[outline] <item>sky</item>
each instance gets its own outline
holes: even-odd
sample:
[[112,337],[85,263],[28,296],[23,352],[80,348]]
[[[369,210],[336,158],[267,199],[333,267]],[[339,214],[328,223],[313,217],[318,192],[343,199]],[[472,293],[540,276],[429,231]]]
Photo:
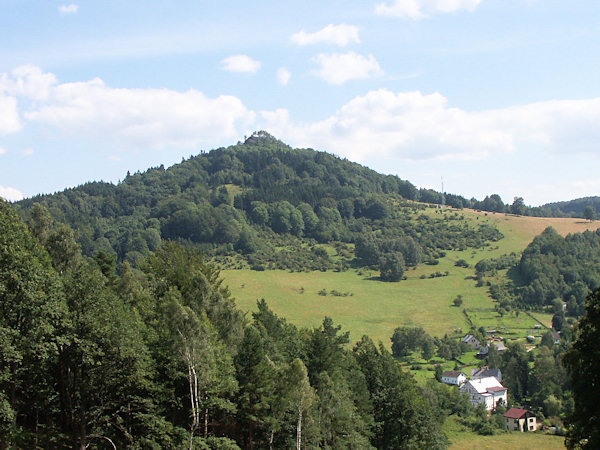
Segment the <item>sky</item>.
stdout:
[[104,1],[0,0],[0,196],[12,200],[55,192],[97,179],[117,183],[130,173],[161,165],[169,166],[201,152],[238,143],[255,130],[265,130],[291,146],[326,151],[427,188],[442,189],[472,199],[498,193],[506,204],[521,196],[529,206],[600,194],[600,2],[596,0],[468,0],[252,1]]

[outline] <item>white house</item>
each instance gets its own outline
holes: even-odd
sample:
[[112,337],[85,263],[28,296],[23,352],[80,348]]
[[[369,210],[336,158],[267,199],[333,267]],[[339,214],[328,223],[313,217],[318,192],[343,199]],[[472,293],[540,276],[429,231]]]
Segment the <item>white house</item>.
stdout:
[[485,409],[489,411],[494,409],[499,401],[502,400],[503,404],[507,405],[507,388],[502,385],[495,377],[488,377],[484,378],[480,378],[468,381],[460,387],[460,391],[467,394],[472,404],[476,405],[481,404],[485,404]]
[[447,384],[456,385],[461,385],[466,382],[467,378],[466,379],[466,374],[460,371],[445,371],[442,375],[442,382]]
[[504,414],[505,420],[506,428],[511,431],[518,431],[522,432],[531,431],[535,431],[538,427],[537,420],[534,414],[529,411],[525,409],[517,408],[511,408]]
[[500,382],[502,382],[502,374],[499,368],[489,368],[488,366],[484,366],[477,369],[472,369],[470,377],[471,380],[490,377],[494,377]]

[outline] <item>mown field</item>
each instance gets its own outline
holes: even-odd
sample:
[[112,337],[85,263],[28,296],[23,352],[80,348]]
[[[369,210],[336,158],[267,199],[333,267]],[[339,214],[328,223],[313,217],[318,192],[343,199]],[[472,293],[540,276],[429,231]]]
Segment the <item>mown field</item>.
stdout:
[[[241,308],[247,311],[255,310],[257,299],[264,298],[275,312],[300,327],[319,325],[325,316],[329,316],[351,333],[351,340],[356,341],[364,334],[388,344],[394,329],[399,326],[421,326],[431,334],[437,336],[459,334],[470,328],[462,309],[467,311],[478,326],[507,328],[516,337],[522,338],[529,334],[535,322],[524,314],[517,316],[513,313],[501,317],[493,310],[494,304],[484,287],[475,287],[473,266],[479,259],[496,257],[507,253],[522,251],[531,240],[548,226],[552,226],[562,234],[600,228],[600,220],[592,223],[579,219],[522,217],[465,210],[458,212],[471,221],[494,223],[504,235],[503,239],[483,249],[450,252],[435,266],[422,265],[406,273],[407,279],[397,283],[382,282],[377,279],[378,273],[351,269],[345,272],[313,272],[293,273],[280,270],[259,272],[247,269],[237,270],[224,270],[222,274]],[[453,306],[452,301],[460,293],[465,301],[460,307]],[[457,259],[464,259],[470,264],[470,268],[455,267]],[[542,314],[535,317],[549,325],[550,316]],[[434,272],[448,273],[448,277],[428,278]],[[439,214],[435,209],[428,209],[427,214]]]

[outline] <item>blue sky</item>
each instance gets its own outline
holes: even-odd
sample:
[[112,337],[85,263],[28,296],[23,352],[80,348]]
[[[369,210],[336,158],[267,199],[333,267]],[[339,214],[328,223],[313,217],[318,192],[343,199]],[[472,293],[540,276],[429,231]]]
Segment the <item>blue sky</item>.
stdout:
[[422,187],[441,188],[442,177],[447,191],[478,199],[496,192],[509,204],[518,195],[531,205],[600,194],[600,3],[596,0],[403,0],[304,2],[258,1],[251,2],[215,1],[82,1],[72,2],[0,0],[0,195],[11,200],[60,190],[92,180],[119,181],[127,173],[162,164],[167,166],[205,150],[234,144],[255,130],[264,129],[290,145],[328,151],[386,173],[395,174]]

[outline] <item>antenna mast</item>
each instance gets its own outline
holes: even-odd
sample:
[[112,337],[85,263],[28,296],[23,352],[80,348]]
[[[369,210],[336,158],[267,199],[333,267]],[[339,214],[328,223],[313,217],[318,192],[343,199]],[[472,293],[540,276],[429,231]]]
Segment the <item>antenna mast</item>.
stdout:
[[443,209],[445,205],[445,197],[444,186],[443,177],[441,177],[441,208]]

